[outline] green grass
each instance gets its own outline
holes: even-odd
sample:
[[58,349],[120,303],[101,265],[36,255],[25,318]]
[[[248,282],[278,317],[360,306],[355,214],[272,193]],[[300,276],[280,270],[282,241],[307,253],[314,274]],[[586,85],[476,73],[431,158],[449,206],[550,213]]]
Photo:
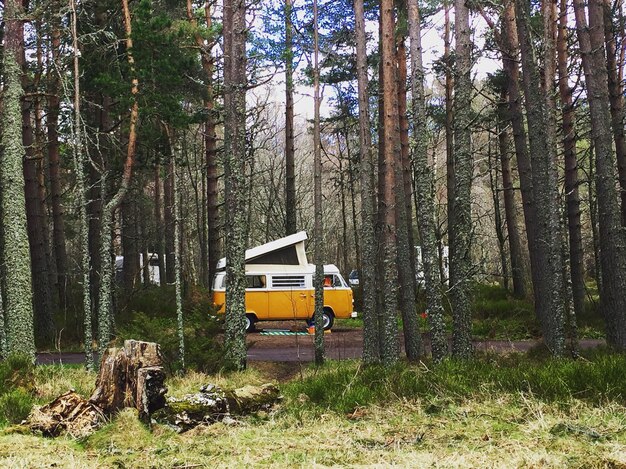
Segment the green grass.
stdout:
[[[278,410],[242,419],[235,424],[218,423],[178,434],[160,424],[149,428],[138,422],[135,411],[125,410],[88,438],[76,440],[64,437],[50,439],[6,429],[0,436],[0,467],[47,467],[53,462],[58,467],[112,468],[233,467],[395,466],[448,468],[453,467],[624,467],[626,463],[626,378],[626,357],[599,349],[576,361],[514,355],[503,357],[489,355],[470,362],[446,361],[440,365],[400,363],[391,368],[365,367],[356,361],[330,362],[321,368],[307,367],[303,377],[280,384],[285,398]],[[46,403],[71,386],[88,396],[96,377],[76,367],[38,367],[31,376],[37,403]],[[179,396],[194,391],[203,384],[214,382],[226,388],[267,382],[275,370],[265,366],[258,369],[253,368],[241,373],[209,375],[193,372],[168,379],[169,395]]]

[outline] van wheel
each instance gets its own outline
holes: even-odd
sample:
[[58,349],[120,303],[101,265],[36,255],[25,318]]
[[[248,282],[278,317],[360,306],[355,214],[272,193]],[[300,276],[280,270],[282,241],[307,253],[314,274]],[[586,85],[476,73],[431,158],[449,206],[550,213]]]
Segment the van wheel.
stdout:
[[332,327],[334,323],[334,315],[331,309],[329,308],[324,308],[322,316],[323,329],[326,330],[330,330]]
[[[324,330],[330,330],[334,323],[334,314],[330,308],[324,308],[322,315],[322,324]],[[307,321],[308,327],[314,327],[315,323],[315,318],[313,317]]]
[[246,327],[246,332],[252,332],[256,330],[256,326],[255,325],[256,321],[256,317],[254,315],[250,314],[246,314],[245,318],[246,322],[245,321]]

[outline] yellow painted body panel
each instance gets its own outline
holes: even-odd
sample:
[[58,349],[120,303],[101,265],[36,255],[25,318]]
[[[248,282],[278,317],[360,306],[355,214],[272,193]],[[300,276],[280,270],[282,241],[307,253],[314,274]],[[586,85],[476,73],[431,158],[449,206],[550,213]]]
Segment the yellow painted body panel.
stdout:
[[[313,317],[314,307],[314,290],[308,289],[279,290],[275,289],[268,290],[246,289],[246,312],[253,314],[260,320],[276,320],[299,319],[305,320]],[[338,289],[332,288],[324,288],[324,305],[332,310],[336,318],[350,318],[352,311],[353,290],[342,288]],[[220,307],[218,313],[224,314],[225,291],[213,291],[213,302]]]

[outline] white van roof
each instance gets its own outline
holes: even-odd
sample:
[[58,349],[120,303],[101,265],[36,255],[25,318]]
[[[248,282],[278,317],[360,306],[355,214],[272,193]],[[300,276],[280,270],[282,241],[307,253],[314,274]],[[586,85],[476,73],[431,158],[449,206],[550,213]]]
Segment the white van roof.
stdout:
[[[272,262],[264,262],[263,265],[267,267],[273,265],[283,268],[297,266],[300,270],[308,264],[305,250],[304,241],[309,238],[304,230],[297,233],[281,238],[259,246],[252,248],[246,250],[245,255],[246,264],[251,266],[250,262],[275,252],[287,250],[293,246],[293,250],[290,257],[292,261],[288,263],[280,262],[280,256],[276,256],[276,260]],[[221,270],[225,268],[226,264],[226,258],[224,257],[218,261],[217,270]]]

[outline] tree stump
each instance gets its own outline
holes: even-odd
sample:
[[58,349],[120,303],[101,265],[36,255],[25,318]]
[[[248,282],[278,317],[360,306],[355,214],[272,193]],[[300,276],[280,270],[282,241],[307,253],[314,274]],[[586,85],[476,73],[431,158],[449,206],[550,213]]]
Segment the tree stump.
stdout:
[[149,421],[151,413],[165,405],[165,396],[167,389],[164,384],[165,376],[162,366],[162,361],[158,344],[131,340],[125,340],[123,349],[111,348],[106,351],[102,359],[95,389],[88,401],[100,408],[106,415],[114,413],[125,407],[132,407],[138,409],[140,420]]

